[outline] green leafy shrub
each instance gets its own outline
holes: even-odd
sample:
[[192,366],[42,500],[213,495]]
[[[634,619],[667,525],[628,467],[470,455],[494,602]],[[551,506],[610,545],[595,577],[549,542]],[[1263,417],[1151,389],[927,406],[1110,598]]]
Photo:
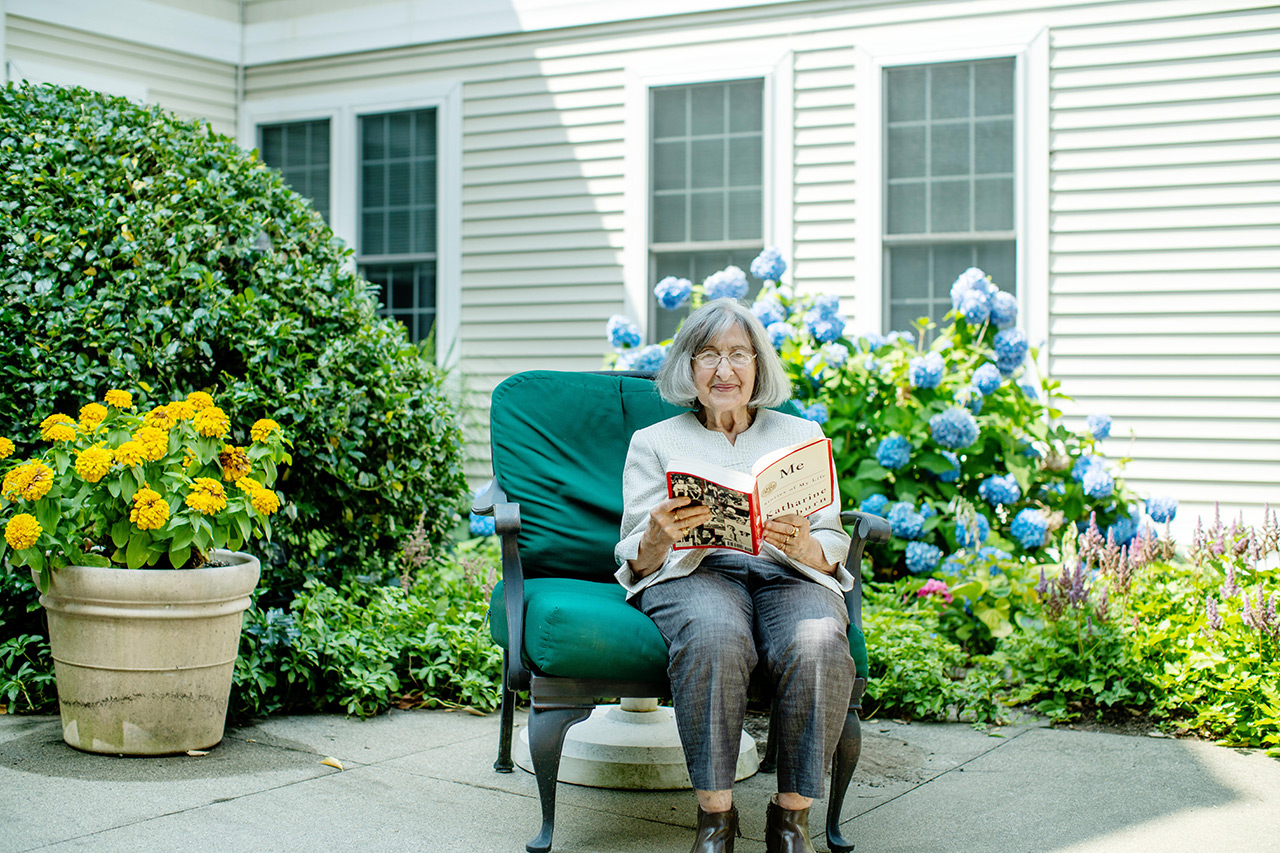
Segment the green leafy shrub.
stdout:
[[465,707],[488,712],[500,704],[501,650],[491,640],[487,625],[488,598],[497,579],[497,557],[492,539],[461,542],[452,556],[420,567],[414,584],[407,591],[396,582],[396,572],[388,573],[393,585],[380,584],[367,577],[337,589],[312,580],[288,607],[248,610],[232,690],[232,714],[241,717],[300,711],[339,711],[364,717],[382,712],[392,705]]
[[[309,576],[335,586],[367,561],[387,560],[423,512],[428,539],[443,542],[464,487],[459,419],[438,373],[395,321],[378,317],[369,286],[350,269],[350,254],[307,202],[285,186],[279,174],[205,125],[86,90],[10,85],[0,93],[0,243],[5,249],[0,278],[0,436],[10,437],[23,455],[32,447],[24,426],[116,387],[149,386],[161,400],[199,388],[215,394],[235,424],[273,417],[292,435],[297,451],[280,484],[292,502],[276,522],[276,550],[263,556],[265,584],[279,588],[280,603]],[[243,434],[228,439],[246,445]]]

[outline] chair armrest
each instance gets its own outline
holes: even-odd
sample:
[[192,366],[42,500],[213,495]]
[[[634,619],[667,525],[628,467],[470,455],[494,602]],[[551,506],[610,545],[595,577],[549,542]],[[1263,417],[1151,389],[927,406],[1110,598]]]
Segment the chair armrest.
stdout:
[[477,515],[492,515],[495,520],[495,532],[500,539],[504,603],[506,611],[508,641],[507,658],[507,691],[528,690],[531,676],[523,661],[524,587],[523,571],[518,548],[518,535],[521,526],[519,504],[509,501],[496,478],[489,481],[475,500],[472,509]]
[[851,541],[845,564],[846,568],[854,578],[854,587],[845,596],[850,622],[862,630],[862,588],[861,565],[862,555],[867,542],[888,542],[892,533],[887,520],[882,517],[858,511],[849,510],[840,512],[840,518],[843,525],[850,528]]

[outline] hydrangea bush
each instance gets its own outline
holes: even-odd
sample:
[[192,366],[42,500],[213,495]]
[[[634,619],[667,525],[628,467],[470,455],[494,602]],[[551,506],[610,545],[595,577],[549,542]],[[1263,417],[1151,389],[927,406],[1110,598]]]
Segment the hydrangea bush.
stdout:
[[[1118,463],[1105,457],[1102,446],[1113,425],[1103,413],[1091,416],[1085,431],[1069,430],[1062,422],[1060,384],[1037,372],[1037,351],[1017,324],[1018,301],[974,267],[961,274],[951,288],[952,307],[940,326],[922,318],[912,330],[855,332],[841,313],[839,298],[831,294],[806,295],[781,281],[787,267],[776,249],[767,249],[751,265],[751,273],[764,282],[751,310],[760,318],[792,379],[794,400],[804,415],[822,424],[832,443],[844,506],[887,516],[895,532],[892,542],[869,549],[878,575],[932,572],[956,552],[994,547],[1017,557],[1036,557],[1067,524],[1086,525],[1091,517],[1119,544],[1128,544],[1137,533],[1140,508],[1124,482]],[[673,308],[727,295],[738,299],[747,289],[743,271],[731,267],[698,284],[665,278],[654,290],[660,307]],[[664,359],[666,342],[643,345],[637,326],[625,317],[612,318],[607,336],[614,349],[605,362],[616,369],[656,369]]]

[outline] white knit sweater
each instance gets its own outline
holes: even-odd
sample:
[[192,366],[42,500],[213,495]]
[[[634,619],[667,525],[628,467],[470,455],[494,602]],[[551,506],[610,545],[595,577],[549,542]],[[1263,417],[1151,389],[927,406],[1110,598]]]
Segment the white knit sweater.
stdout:
[[[615,548],[615,557],[620,567],[615,576],[627,592],[628,600],[648,585],[691,574],[712,549],[669,550],[661,569],[637,579],[627,562],[638,557],[639,545],[653,507],[667,498],[666,467],[672,458],[696,459],[749,474],[754,463],[762,456],[774,450],[823,435],[818,423],[769,410],[759,410],[752,425],[731,443],[724,434],[705,428],[690,411],[637,431],[632,437],[623,473],[624,514],[621,523],[621,540]],[[793,566],[798,572],[840,594],[853,588],[854,579],[843,564],[851,540],[839,523],[840,499],[837,486],[834,503],[810,516],[811,534],[819,543],[828,562],[840,564],[832,576],[794,560],[766,542],[760,555],[782,565]]]

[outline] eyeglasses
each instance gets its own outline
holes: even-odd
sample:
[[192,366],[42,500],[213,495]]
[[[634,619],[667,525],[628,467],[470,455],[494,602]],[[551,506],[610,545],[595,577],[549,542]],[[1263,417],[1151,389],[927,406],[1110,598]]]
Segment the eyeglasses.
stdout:
[[718,367],[722,359],[726,359],[733,368],[743,368],[749,366],[756,357],[755,354],[744,349],[736,349],[728,353],[722,353],[712,350],[705,350],[693,356],[692,360],[700,367],[706,369],[714,369]]

